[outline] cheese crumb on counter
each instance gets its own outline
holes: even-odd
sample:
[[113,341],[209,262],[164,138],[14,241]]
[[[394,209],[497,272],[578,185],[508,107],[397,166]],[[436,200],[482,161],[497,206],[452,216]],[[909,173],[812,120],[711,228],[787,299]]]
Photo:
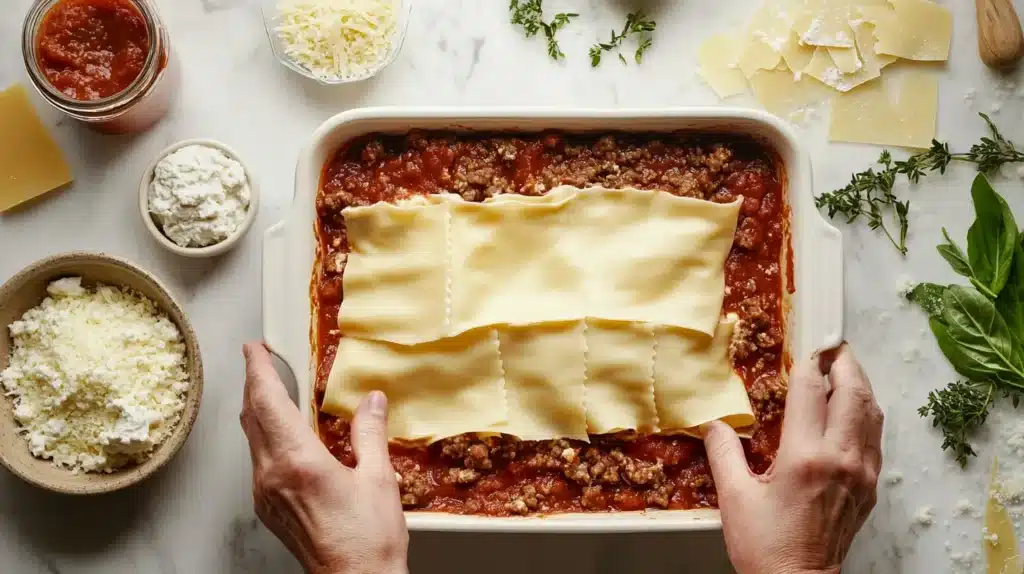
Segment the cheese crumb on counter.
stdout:
[[47,298],[9,326],[13,347],[9,366],[0,375],[5,393],[14,398],[14,415],[33,455],[78,472],[110,472],[129,464],[141,462],[170,435],[184,408],[184,395],[189,386],[185,345],[178,327],[147,298],[132,291],[104,285],[86,289],[78,277],[55,280],[47,288]]
[[919,525],[927,527],[932,525],[934,522],[934,513],[932,507],[928,506],[923,506],[918,511],[913,520]]
[[149,211],[166,237],[181,247],[199,248],[217,244],[228,238],[245,220],[251,201],[251,189],[243,166],[220,149],[199,144],[182,147],[160,160],[155,167],[148,197]]

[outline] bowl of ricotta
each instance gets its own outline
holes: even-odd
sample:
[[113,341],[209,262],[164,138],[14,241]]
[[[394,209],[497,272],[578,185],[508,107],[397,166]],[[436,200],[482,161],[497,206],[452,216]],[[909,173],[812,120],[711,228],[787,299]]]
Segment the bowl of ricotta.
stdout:
[[257,214],[259,198],[249,170],[232,149],[220,142],[204,139],[189,139],[177,143],[165,149],[144,173],[139,190],[139,205],[144,224],[160,244],[172,252],[189,257],[209,257],[222,254],[234,247],[250,228]]
[[0,463],[22,479],[49,490],[70,494],[95,494],[113,491],[135,484],[162,468],[184,444],[197,417],[203,386],[202,361],[196,336],[181,308],[158,280],[127,261],[99,253],[66,253],[35,262],[0,286],[0,414]]

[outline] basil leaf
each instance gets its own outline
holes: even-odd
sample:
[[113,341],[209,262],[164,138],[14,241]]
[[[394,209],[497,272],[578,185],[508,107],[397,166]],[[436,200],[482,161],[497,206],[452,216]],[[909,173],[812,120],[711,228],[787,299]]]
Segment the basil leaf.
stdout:
[[916,303],[931,317],[941,317],[943,308],[943,298],[946,288],[945,286],[932,283],[920,283],[907,293],[906,297],[910,301]]
[[1009,277],[1018,241],[1018,229],[1011,211],[1004,199],[995,192],[984,175],[978,174],[972,186],[972,194],[976,215],[976,219],[969,229],[967,237],[967,251],[970,268],[972,272],[971,282],[981,291],[992,298],[996,297],[1005,285]]
[[995,305],[1001,316],[1005,320],[1019,347],[1024,346],[1024,243],[1018,243],[1009,279],[996,300]]
[[945,239],[946,243],[938,245],[937,249],[940,254],[950,265],[957,274],[969,278],[974,276],[969,263],[967,257],[956,243],[950,237],[946,229],[943,227],[942,232]]
[[929,320],[931,327],[943,352],[957,371],[973,380],[995,379],[1016,386],[1024,387],[1024,355],[1014,341],[1007,324],[996,310],[994,303],[980,292],[963,286],[951,285],[944,290],[942,317]]

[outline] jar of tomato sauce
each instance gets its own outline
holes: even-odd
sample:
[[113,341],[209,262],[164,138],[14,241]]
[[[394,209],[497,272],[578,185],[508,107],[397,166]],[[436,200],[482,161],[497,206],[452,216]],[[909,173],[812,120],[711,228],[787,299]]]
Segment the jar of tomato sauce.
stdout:
[[49,103],[69,116],[107,133],[134,133],[149,128],[164,116],[177,89],[178,73],[173,61],[167,32],[152,0],[36,0],[30,9],[23,26],[23,54],[26,67],[35,87]]

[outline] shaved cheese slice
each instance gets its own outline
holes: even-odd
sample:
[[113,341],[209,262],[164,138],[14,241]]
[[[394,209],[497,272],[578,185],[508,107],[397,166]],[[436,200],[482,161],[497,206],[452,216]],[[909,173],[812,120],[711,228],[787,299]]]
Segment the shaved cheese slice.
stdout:
[[840,72],[844,74],[853,74],[862,68],[863,64],[857,52],[857,48],[843,48],[831,47],[827,49],[828,54]]
[[763,69],[769,70],[775,68],[781,62],[781,56],[765,43],[757,38],[750,38],[742,50],[737,63],[744,76],[749,79],[757,71]]
[[829,134],[832,141],[856,142],[919,148],[928,148],[935,135],[938,88],[937,79],[931,73],[908,70],[899,89],[899,96],[895,103],[891,100],[882,80],[873,81],[834,99]]
[[632,429],[644,432],[654,432],[658,427],[658,417],[655,402],[653,379],[655,344],[654,334],[651,326],[641,323],[626,323],[589,319],[586,323],[586,389],[585,398],[588,429],[591,433],[602,434]]
[[879,77],[880,71],[875,67],[868,67],[862,66],[860,70],[852,74],[844,74],[835,63],[826,48],[817,48],[816,52],[809,65],[804,69],[805,73],[840,92],[846,92],[866,82]]
[[795,0],[794,7],[797,13],[794,19],[793,30],[799,35],[801,43],[808,45],[826,47],[854,47],[854,40],[850,24],[854,17],[851,0]]
[[660,427],[663,431],[676,430],[695,436],[700,436],[698,426],[714,420],[722,420],[735,428],[751,427],[755,421],[752,408],[743,382],[732,369],[728,356],[731,339],[738,317],[731,314],[720,322],[713,337],[684,330],[663,327],[656,331],[656,350],[654,366],[654,388]]
[[416,345],[404,345],[346,337],[340,339],[328,381],[322,406],[323,412],[351,420],[362,398],[372,390],[383,390],[390,400],[388,433],[390,438],[433,441],[463,433],[499,428],[508,422],[504,383],[497,333],[492,329],[481,329],[450,338]]
[[720,34],[709,37],[698,49],[698,74],[716,93],[720,98],[724,99],[747,91],[747,79],[738,65],[739,53],[739,42],[736,38]]
[[812,46],[801,44],[797,35],[791,31],[789,38],[780,49],[780,53],[784,62],[793,73],[793,77],[794,81],[799,81],[804,70],[810,62],[817,48]]
[[813,104],[827,100],[833,96],[833,92],[823,84],[811,77],[806,75],[795,81],[791,72],[787,71],[769,71],[765,70],[757,73],[750,81],[755,97],[762,106],[771,113],[782,116],[808,105]]
[[875,35],[878,40],[875,49],[878,53],[912,60],[927,61],[944,61],[948,58],[952,36],[952,15],[949,10],[942,6],[926,0],[891,0],[895,10],[891,12],[885,12],[879,9],[866,9],[862,11],[874,19]]
[[39,118],[30,102],[23,86],[16,84],[0,93],[0,165],[0,212],[24,203],[72,181],[72,175],[60,149]]

